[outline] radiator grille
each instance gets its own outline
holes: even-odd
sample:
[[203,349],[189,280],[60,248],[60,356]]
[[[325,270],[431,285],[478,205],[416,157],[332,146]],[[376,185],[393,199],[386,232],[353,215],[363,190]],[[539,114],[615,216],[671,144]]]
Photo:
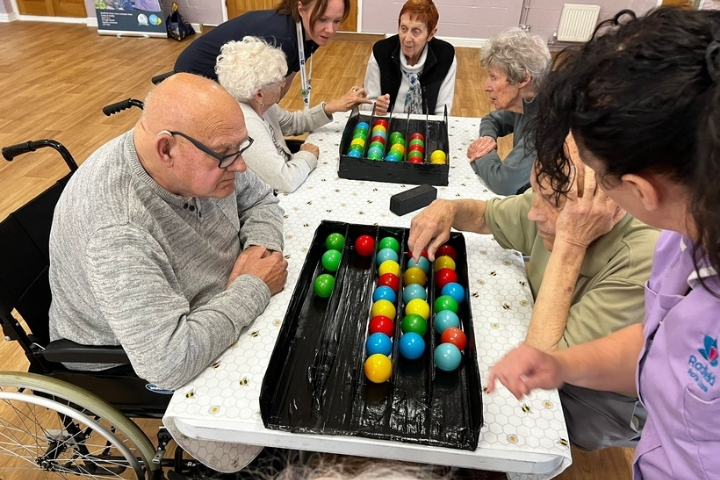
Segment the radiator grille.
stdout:
[[585,42],[590,40],[593,31],[596,26],[600,10],[600,6],[596,5],[564,4],[558,30],[557,40],[564,42]]

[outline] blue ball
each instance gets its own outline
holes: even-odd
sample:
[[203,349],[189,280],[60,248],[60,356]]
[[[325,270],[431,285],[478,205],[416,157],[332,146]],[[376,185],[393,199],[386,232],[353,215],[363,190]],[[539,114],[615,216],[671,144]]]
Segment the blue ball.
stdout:
[[387,300],[394,304],[395,304],[397,297],[395,291],[391,287],[383,285],[376,288],[373,294],[373,303],[383,299]]
[[384,248],[379,250],[376,256],[377,266],[381,265],[385,260],[391,260],[395,262],[399,262],[399,257],[397,252],[391,248]]
[[450,372],[456,370],[460,364],[462,359],[462,355],[459,349],[454,344],[448,343],[442,343],[434,350],[434,363],[441,370]]
[[396,150],[391,150],[385,157],[385,161],[394,162],[398,162],[402,161],[402,155]]
[[368,356],[376,354],[382,354],[388,356],[391,354],[392,348],[392,340],[385,333],[376,332],[369,336],[366,342],[366,351]]
[[425,343],[422,337],[418,334],[413,332],[403,334],[399,341],[399,348],[400,354],[404,357],[412,360],[420,357],[424,354],[425,348]]
[[434,321],[434,327],[437,333],[441,334],[448,328],[454,327],[459,329],[460,323],[459,318],[456,313],[450,310],[444,310],[436,313]]
[[424,287],[418,284],[413,284],[406,286],[403,290],[403,294],[402,296],[405,303],[407,303],[411,300],[419,298],[419,299],[426,300],[427,298],[427,293]]
[[447,283],[441,290],[441,295],[448,295],[455,299],[458,304],[462,303],[465,299],[465,290],[460,284],[455,282]]
[[420,257],[419,261],[415,262],[412,258],[408,261],[408,268],[410,268],[416,266],[420,268],[427,274],[429,273],[430,269],[430,263],[428,259],[424,257]]
[[356,126],[354,130],[356,131],[359,130],[363,130],[366,132],[370,131],[369,130],[369,124],[366,122],[359,122]]
[[361,158],[362,154],[362,152],[358,150],[350,150],[347,154],[348,157],[359,158]]

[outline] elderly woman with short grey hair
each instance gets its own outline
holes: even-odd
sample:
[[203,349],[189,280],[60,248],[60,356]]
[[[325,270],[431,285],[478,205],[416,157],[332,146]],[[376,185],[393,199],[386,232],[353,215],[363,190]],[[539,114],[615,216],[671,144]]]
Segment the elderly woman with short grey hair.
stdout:
[[227,42],[222,48],[215,65],[219,83],[237,100],[244,114],[248,135],[254,139],[253,145],[243,153],[243,160],[255,173],[278,192],[287,193],[294,192],[317,166],[320,148],[310,143],[303,143],[298,152],[292,153],[285,142],[284,135],[297,135],[309,132],[331,121],[333,113],[349,110],[361,103],[370,103],[364,89],[355,86],[343,96],[304,111],[289,112],[276,105],[282,96],[287,70],[286,58],[283,51],[270,45],[260,38],[247,36],[240,41]]
[[[481,64],[487,71],[488,77],[484,88],[496,110],[482,118],[478,139],[470,144],[467,153],[473,169],[489,189],[502,196],[520,193],[528,187],[531,169],[535,156],[535,151],[530,139],[524,138],[523,129],[536,112],[535,98],[548,71],[551,59],[549,51],[543,39],[531,35],[519,28],[512,28],[491,38],[488,47],[482,49]],[[497,138],[514,133],[512,150],[503,161],[497,151]]]

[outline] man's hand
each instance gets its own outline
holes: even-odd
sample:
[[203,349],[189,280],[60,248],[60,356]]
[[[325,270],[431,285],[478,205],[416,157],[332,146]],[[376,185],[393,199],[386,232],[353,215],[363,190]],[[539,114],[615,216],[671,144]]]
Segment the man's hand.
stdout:
[[563,383],[563,371],[562,364],[552,355],[523,344],[510,352],[490,369],[487,387],[488,393],[492,393],[495,389],[497,379],[517,398],[520,399],[535,389],[548,389],[559,388]]
[[419,214],[412,219],[410,233],[408,239],[408,245],[413,254],[413,258],[417,262],[423,250],[427,250],[429,260],[434,262],[436,250],[449,239],[451,230],[455,217],[455,202],[439,199],[433,202]]
[[373,102],[367,98],[367,91],[363,88],[354,86],[345,94],[341,97],[331,100],[325,104],[324,110],[327,115],[331,115],[337,112],[345,112],[350,110],[360,104],[370,104]]
[[[567,200],[558,216],[556,227],[556,241],[560,241],[586,248],[603,235],[611,231],[615,224],[625,216],[626,212],[617,205],[597,185],[594,171],[588,167],[581,164],[580,166],[573,166],[571,171],[572,181],[570,189],[567,193]],[[578,188],[580,182],[583,189]],[[577,171],[582,168],[582,172]]]
[[380,96],[376,99],[375,106],[375,115],[379,116],[383,116],[387,114],[390,108],[390,98],[389,94],[385,94]]
[[238,277],[245,274],[254,275],[261,279],[268,287],[273,295],[280,292],[283,288],[287,279],[287,268],[288,264],[281,252],[274,252],[259,246],[252,246],[247,248],[239,255],[231,272],[226,289]]
[[487,136],[483,136],[472,142],[468,148],[467,153],[468,158],[472,162],[486,155],[497,148],[497,143],[495,139],[491,137]]
[[307,151],[311,153],[317,158],[319,158],[319,147],[313,144],[309,143],[304,143],[300,145],[299,150],[303,151]]

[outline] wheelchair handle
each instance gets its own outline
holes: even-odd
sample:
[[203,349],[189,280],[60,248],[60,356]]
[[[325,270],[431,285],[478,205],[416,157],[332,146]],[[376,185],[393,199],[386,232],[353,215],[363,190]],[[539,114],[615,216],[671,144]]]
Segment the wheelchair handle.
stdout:
[[144,105],[142,101],[132,98],[128,98],[128,99],[108,105],[102,108],[103,112],[106,116],[110,116],[121,111],[128,109],[134,106],[143,109]]
[[151,78],[151,82],[155,85],[159,84],[160,83],[167,78],[178,72],[174,70],[161,74],[160,74]]
[[78,166],[74,159],[66,147],[59,142],[51,139],[41,139],[43,140],[30,141],[5,147],[2,150],[2,155],[7,161],[11,161],[18,156],[29,152],[33,152],[40,148],[50,147],[56,150],[62,157],[72,172],[77,171]]

